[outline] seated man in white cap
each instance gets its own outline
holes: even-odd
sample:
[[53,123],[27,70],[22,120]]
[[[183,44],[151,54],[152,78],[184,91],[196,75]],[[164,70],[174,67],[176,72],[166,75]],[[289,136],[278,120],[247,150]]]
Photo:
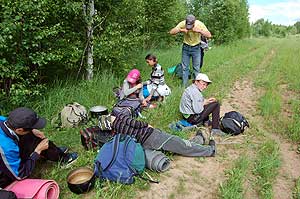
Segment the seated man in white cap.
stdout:
[[181,98],[180,107],[180,111],[185,119],[191,124],[194,125],[202,124],[208,120],[210,114],[212,114],[212,132],[211,130],[212,135],[225,135],[219,128],[220,109],[220,105],[215,98],[211,98],[205,99],[202,94],[202,93],[208,86],[212,82],[205,73],[199,73],[193,81],[193,82],[190,86],[186,88]]

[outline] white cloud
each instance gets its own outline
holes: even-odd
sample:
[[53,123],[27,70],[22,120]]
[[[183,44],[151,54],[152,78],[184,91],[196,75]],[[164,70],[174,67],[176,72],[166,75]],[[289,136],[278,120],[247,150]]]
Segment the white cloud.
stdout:
[[300,19],[300,0],[290,0],[286,2],[273,3],[262,5],[249,5],[250,21],[250,22],[254,22],[259,19],[263,18],[270,21],[274,24],[291,25],[293,25],[296,21]]

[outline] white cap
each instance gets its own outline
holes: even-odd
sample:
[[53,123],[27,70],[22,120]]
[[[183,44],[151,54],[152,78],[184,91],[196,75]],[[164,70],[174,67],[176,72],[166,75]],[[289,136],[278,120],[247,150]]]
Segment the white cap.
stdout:
[[207,75],[203,73],[200,73],[196,76],[195,80],[200,80],[204,81],[208,83],[212,83],[211,79],[210,81]]

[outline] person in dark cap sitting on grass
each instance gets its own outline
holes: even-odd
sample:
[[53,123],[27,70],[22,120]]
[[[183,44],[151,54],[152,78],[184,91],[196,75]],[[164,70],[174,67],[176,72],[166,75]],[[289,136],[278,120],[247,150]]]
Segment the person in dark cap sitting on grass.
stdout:
[[67,153],[67,147],[58,147],[52,142],[47,139],[42,131],[38,130],[44,128],[46,125],[46,120],[38,116],[36,112],[28,108],[20,107],[10,112],[8,118],[0,116],[0,158],[0,187],[4,188],[15,180],[21,180],[30,176],[33,171],[37,161],[41,156],[48,160],[59,162],[64,166],[67,166],[72,163],[77,159],[78,155],[77,153]]
[[104,115],[99,118],[99,126],[101,130],[112,130],[112,133],[116,133],[125,134],[130,136],[134,138],[146,149],[158,150],[162,150],[171,152],[185,156],[193,157],[197,157],[201,156],[206,157],[215,156],[216,152],[216,145],[214,140],[210,139],[208,145],[204,145],[205,139],[200,131],[198,131],[195,137],[191,141],[183,139],[177,136],[169,134],[153,127],[145,122],[134,119],[129,117],[125,115],[119,114],[117,117],[109,115]]

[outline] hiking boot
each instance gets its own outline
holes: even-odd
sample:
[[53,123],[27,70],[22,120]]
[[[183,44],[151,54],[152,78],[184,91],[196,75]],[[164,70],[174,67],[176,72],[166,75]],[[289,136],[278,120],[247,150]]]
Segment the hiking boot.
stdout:
[[67,154],[67,153],[69,149],[67,147],[63,146],[59,147],[58,147],[61,152],[65,154]]
[[225,133],[219,129],[212,129],[211,131],[211,135],[214,136],[224,136],[227,134]]
[[61,162],[62,167],[67,168],[73,163],[77,160],[78,156],[79,155],[75,152],[71,153],[67,153],[64,157]]
[[216,144],[215,140],[211,139],[210,138],[209,143],[208,145],[212,147],[212,150],[213,152],[211,156],[214,157],[215,156],[217,151],[216,150]]

